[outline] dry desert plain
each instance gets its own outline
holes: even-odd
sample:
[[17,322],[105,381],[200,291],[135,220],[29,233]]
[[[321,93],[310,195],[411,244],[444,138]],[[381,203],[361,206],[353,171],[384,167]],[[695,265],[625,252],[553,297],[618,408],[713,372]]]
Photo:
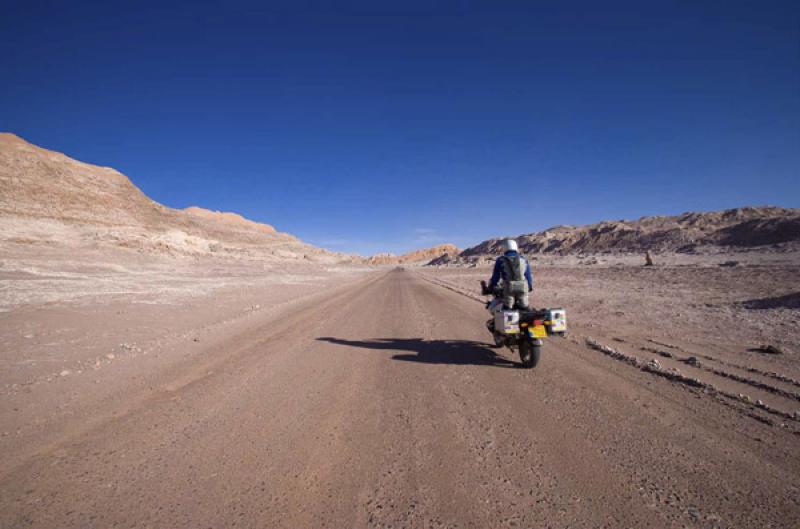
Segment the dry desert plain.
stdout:
[[[0,528],[210,527],[537,527],[786,527],[800,527],[800,268],[796,255],[743,257],[736,266],[722,266],[724,259],[688,262],[657,257],[657,267],[641,267],[641,256],[583,264],[577,259],[534,260],[536,306],[564,306],[569,312],[570,334],[547,340],[537,369],[520,369],[512,352],[490,348],[477,282],[489,275],[489,268],[378,267],[224,260],[83,255],[77,260],[39,248],[1,266]],[[764,352],[762,345],[775,346],[781,354]]]

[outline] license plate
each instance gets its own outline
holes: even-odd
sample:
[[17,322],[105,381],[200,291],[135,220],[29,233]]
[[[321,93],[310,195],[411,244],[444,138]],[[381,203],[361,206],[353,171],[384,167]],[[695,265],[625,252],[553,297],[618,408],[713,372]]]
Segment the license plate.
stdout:
[[532,337],[537,338],[542,338],[547,337],[546,329],[544,325],[537,325],[529,328],[529,332]]

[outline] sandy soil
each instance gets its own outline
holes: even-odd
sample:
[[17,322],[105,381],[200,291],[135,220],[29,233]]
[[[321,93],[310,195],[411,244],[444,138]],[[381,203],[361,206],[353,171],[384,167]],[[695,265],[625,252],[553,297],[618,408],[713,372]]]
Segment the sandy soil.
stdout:
[[[520,370],[510,351],[489,349],[483,308],[475,291],[488,269],[375,269],[299,267],[289,279],[251,265],[166,267],[150,262],[140,276],[108,267],[58,276],[41,263],[25,273],[5,270],[0,321],[3,397],[0,403],[0,527],[797,527],[800,522],[800,399],[800,310],[796,306],[800,267],[789,265],[719,267],[550,266],[537,268],[536,304],[568,308],[571,328],[568,338],[548,339],[539,368]],[[768,342],[785,352],[776,356],[750,350]]]

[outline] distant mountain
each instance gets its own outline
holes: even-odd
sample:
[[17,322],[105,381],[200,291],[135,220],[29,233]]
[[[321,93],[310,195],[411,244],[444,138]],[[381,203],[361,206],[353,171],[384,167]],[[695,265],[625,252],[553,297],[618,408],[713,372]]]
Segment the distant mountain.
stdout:
[[[744,207],[715,212],[687,213],[676,216],[659,216],[643,217],[637,220],[606,221],[584,226],[558,226],[539,232],[514,236],[524,254],[546,254],[567,255],[585,253],[642,253],[646,251],[693,253],[706,247],[729,248],[768,248],[777,245],[800,245],[800,208],[758,207]],[[473,262],[485,257],[500,254],[502,238],[494,238],[462,251],[457,257],[457,261]],[[439,261],[431,264],[444,264]]]
[[332,253],[305,243],[288,234],[278,232],[271,226],[254,222],[234,213],[215,212],[196,207],[178,210],[167,207],[150,199],[123,174],[113,169],[80,162],[65,155],[35,146],[12,134],[0,132],[0,244],[43,244],[79,247],[83,245],[132,249],[144,253],[199,256],[210,255],[237,258],[302,259],[322,261],[359,260],[353,256]]
[[451,244],[442,244],[433,247],[414,251],[398,256],[391,254],[376,254],[368,259],[368,264],[379,265],[410,264],[426,263],[446,255],[458,255],[460,250],[455,246]]

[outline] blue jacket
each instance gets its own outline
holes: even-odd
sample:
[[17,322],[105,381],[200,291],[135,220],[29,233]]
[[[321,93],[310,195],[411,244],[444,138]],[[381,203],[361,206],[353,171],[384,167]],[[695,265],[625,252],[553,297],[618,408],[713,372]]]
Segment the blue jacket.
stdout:
[[[504,267],[502,262],[503,260],[501,256],[496,260],[490,282],[489,288],[492,289],[496,286],[501,278],[505,281],[508,279],[504,277]],[[525,266],[524,276],[527,281],[529,289],[532,291],[533,280],[530,265],[524,258]],[[510,251],[503,254],[506,256],[511,257],[515,257],[519,254],[514,251]]]

